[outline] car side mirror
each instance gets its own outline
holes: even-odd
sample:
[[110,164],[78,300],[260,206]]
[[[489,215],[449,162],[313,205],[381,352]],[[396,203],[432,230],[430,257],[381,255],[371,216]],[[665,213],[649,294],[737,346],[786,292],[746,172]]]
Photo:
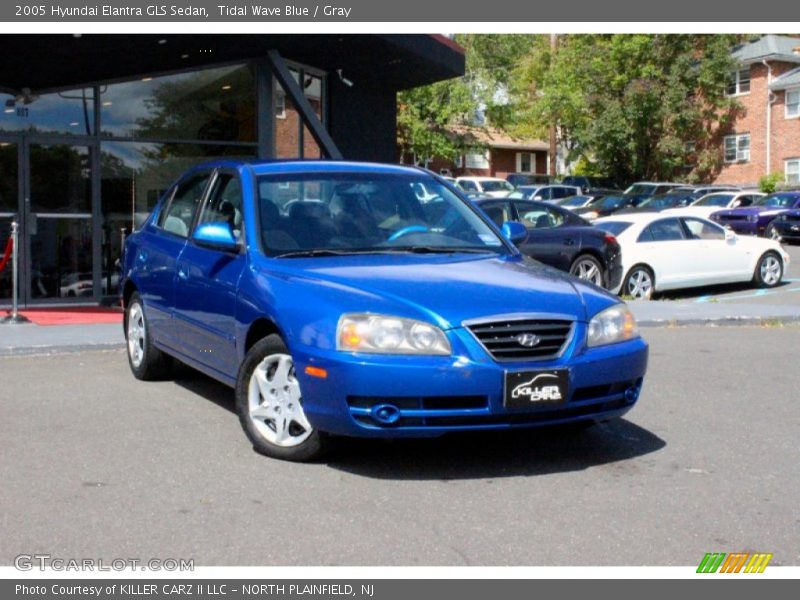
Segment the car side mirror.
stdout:
[[501,232],[505,238],[515,244],[522,242],[527,238],[528,232],[523,224],[513,221],[506,221],[501,228]]
[[531,199],[536,200],[542,200],[543,198],[543,196],[541,195],[536,195]]
[[735,232],[729,229],[725,229],[725,239],[727,242],[732,243],[736,241],[737,237]]
[[230,225],[225,222],[209,222],[201,224],[197,227],[192,237],[195,242],[201,246],[225,252],[239,252],[239,244]]

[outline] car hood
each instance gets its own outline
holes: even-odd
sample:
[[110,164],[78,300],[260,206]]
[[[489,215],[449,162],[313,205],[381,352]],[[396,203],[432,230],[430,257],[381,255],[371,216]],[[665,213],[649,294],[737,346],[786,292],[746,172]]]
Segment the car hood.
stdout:
[[345,312],[373,312],[431,321],[445,329],[457,327],[472,319],[523,313],[538,313],[563,315],[583,321],[619,300],[604,291],[521,256],[451,255],[404,255],[364,255],[336,257],[279,259],[269,262],[277,263],[269,272],[292,280],[293,286],[302,285],[323,302]]
[[782,213],[789,209],[785,208],[781,208],[761,206],[750,206],[748,207],[743,207],[732,209],[724,209],[717,212],[715,214],[723,216],[746,216],[750,215],[769,216]]

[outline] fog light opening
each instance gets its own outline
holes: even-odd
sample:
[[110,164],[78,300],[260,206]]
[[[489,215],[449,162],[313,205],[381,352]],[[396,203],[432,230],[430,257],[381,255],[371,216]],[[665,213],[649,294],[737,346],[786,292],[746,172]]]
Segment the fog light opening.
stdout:
[[390,404],[379,404],[372,408],[370,412],[373,419],[384,425],[391,425],[397,423],[401,417],[401,411],[397,406]]
[[624,396],[627,403],[633,403],[637,401],[639,397],[641,390],[641,382],[637,382],[636,384],[630,387],[625,391]]

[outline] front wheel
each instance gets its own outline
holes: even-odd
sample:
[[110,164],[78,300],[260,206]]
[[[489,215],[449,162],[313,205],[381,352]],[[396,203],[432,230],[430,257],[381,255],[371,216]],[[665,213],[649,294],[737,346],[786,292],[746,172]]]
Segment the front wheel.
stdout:
[[777,286],[781,282],[783,275],[783,265],[781,259],[773,252],[766,252],[759,260],[754,273],[754,283],[760,287],[769,288]]
[[598,260],[592,256],[584,254],[578,257],[573,263],[570,269],[571,274],[600,287],[604,287],[604,276],[602,266]]
[[639,299],[650,300],[654,292],[654,285],[655,279],[651,270],[647,267],[643,265],[637,265],[629,271],[622,288],[622,293],[634,299]]
[[783,241],[782,237],[776,227],[772,224],[767,227],[765,233],[765,237],[766,237],[779,243],[782,243]]
[[317,458],[323,451],[321,434],[308,421],[303,408],[303,400],[292,357],[280,336],[273,334],[259,341],[249,350],[239,371],[236,388],[236,406],[241,424],[248,438],[257,452],[275,458],[292,461],[308,461]]

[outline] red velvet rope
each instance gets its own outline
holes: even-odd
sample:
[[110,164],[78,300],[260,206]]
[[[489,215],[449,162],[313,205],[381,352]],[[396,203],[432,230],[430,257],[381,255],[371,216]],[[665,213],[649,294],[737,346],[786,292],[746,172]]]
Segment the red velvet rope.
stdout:
[[2,272],[9,261],[12,253],[13,243],[13,238],[9,236],[6,246],[3,257],[0,261],[0,272]]

